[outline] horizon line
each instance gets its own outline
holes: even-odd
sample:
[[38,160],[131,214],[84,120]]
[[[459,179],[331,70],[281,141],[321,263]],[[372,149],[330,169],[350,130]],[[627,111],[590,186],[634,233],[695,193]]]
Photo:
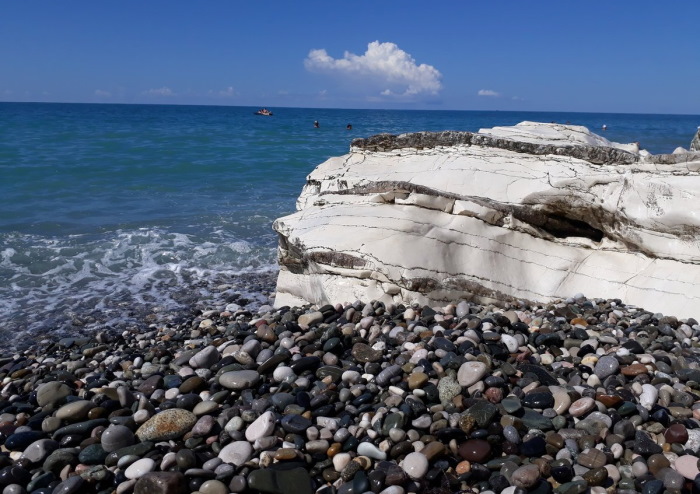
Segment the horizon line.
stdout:
[[[266,108],[331,110],[358,111],[370,111],[433,112],[470,112],[475,113],[482,112],[505,113],[539,113],[562,114],[593,114],[616,115],[656,115],[700,117],[700,114],[688,113],[660,113],[638,112],[607,112],[564,110],[476,110],[454,109],[408,109],[386,108],[356,108],[305,106],[262,106]],[[142,103],[110,102],[80,102],[58,101],[0,101],[0,104],[41,104],[92,105],[131,106],[169,106],[231,108],[260,108],[256,105],[229,105],[194,103]]]

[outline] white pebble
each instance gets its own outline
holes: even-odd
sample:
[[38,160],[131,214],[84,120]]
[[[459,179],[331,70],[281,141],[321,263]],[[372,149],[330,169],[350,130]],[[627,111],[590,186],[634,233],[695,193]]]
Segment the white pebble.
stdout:
[[276,421],[276,417],[272,410],[264,413],[248,426],[245,432],[245,437],[249,442],[253,442],[257,439],[271,435],[274,430]]
[[645,409],[650,410],[654,405],[658,397],[658,391],[653,385],[649,384],[643,384],[642,387],[642,392],[639,398],[639,402]]
[[150,413],[146,410],[142,409],[143,410],[138,410],[134,413],[133,418],[136,424],[142,424],[146,422],[150,417]]
[[509,353],[514,353],[518,351],[518,341],[512,336],[508,334],[502,334],[501,337],[501,341],[507,348]]
[[403,459],[402,466],[403,470],[413,479],[422,479],[427,473],[429,465],[427,457],[420,453],[414,452],[409,454]]
[[144,458],[134,462],[125,470],[124,474],[127,479],[137,479],[150,472],[154,470],[156,465],[154,460],[150,458]]
[[385,460],[387,457],[386,453],[378,449],[374,444],[367,442],[361,442],[357,448],[357,453],[360,455],[379,460]]
[[350,461],[351,457],[349,453],[338,453],[332,458],[334,468],[337,472],[341,472]]
[[273,372],[273,379],[277,382],[282,382],[286,379],[290,377],[295,375],[294,371],[290,367],[286,366],[281,366],[276,368]]

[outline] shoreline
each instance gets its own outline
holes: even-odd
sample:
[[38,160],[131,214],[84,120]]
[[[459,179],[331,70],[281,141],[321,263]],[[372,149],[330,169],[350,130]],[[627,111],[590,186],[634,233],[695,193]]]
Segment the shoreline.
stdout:
[[[270,305],[274,297],[277,274],[276,270],[231,275],[220,274],[190,282],[180,290],[172,289],[168,296],[177,303],[177,307],[164,307],[157,303],[136,302],[132,295],[127,302],[112,302],[109,307],[98,308],[77,304],[69,312],[61,309],[54,315],[42,313],[44,321],[39,328],[28,331],[22,329],[22,321],[11,319],[6,322],[5,331],[9,333],[7,337],[6,345],[10,344],[10,352],[17,350],[23,351],[31,348],[35,341],[45,340],[56,341],[65,338],[88,338],[103,332],[115,334],[125,331],[141,331],[146,332],[158,325],[175,325],[204,311],[217,309],[223,312],[227,305],[245,307],[252,311],[263,305]],[[14,331],[24,331],[20,335],[10,336]]]
[[[640,492],[649,481],[682,492],[699,472],[696,464],[700,448],[700,327],[696,320],[677,321],[624,303],[579,297],[540,306],[484,306],[458,301],[440,308],[393,306],[365,303],[272,309],[263,305],[257,311],[206,309],[201,305],[178,323],[152,324],[148,331],[130,330],[43,342],[32,348],[0,359],[2,383],[0,482],[33,492],[189,492],[214,493],[258,491],[282,494],[380,492],[391,494],[462,491],[513,494],[518,489],[541,492]],[[269,279],[251,277],[255,286],[264,286]]]

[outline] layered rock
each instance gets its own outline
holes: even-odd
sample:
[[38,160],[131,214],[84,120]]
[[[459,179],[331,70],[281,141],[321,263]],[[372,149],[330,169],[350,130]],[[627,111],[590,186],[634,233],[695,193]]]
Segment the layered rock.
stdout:
[[373,299],[396,303],[436,304],[461,298],[483,302],[515,300],[542,301],[568,297],[579,292],[598,297],[616,298],[654,310],[689,316],[700,310],[700,240],[696,210],[700,193],[700,153],[651,155],[634,144],[615,144],[578,126],[524,122],[513,127],[498,127],[478,131],[381,135],[353,141],[349,154],[329,159],[311,173],[297,203],[297,213],[278,219],[273,226],[279,235],[280,272],[276,300],[277,306]]
[[698,130],[696,134],[691,142],[690,147],[690,151],[696,151],[700,152],[700,127],[698,127]]

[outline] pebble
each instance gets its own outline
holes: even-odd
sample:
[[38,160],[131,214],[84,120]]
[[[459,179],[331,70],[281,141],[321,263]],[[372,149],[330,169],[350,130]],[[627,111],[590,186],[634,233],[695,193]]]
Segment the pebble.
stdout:
[[180,494],[186,492],[186,481],[183,474],[179,472],[150,472],[143,475],[138,479],[134,485],[133,490],[134,494]]
[[202,494],[227,494],[230,492],[227,486],[222,482],[218,480],[206,480],[199,488],[199,492]]
[[488,367],[482,362],[476,361],[468,362],[461,365],[458,371],[457,380],[460,386],[465,387],[471,386],[481,379],[488,371]]
[[673,467],[676,471],[684,477],[689,480],[694,480],[700,474],[700,470],[698,467],[698,457],[691,455],[682,455],[675,460]]
[[609,300],[591,300],[579,295],[569,300],[534,306],[515,303],[507,310],[460,301],[441,307],[384,305],[380,302],[245,311],[241,296],[235,296],[219,310],[203,310],[182,322],[94,338],[67,338],[60,345],[42,341],[34,351],[1,354],[0,435],[6,452],[0,455],[0,483],[6,492],[115,492],[119,494],[261,492],[272,494],[352,494],[369,491],[396,494],[473,490],[506,493],[629,492],[654,489],[680,492],[698,475],[697,456],[700,452],[700,404],[696,403],[700,366],[694,361],[700,330],[697,320],[680,321]]
[[25,448],[21,456],[21,457],[26,459],[33,463],[43,462],[46,457],[59,447],[59,443],[50,439],[40,439],[33,442]]
[[245,437],[249,442],[253,442],[261,438],[271,435],[274,430],[276,421],[276,417],[272,410],[264,413],[248,426],[245,432]]
[[134,433],[128,427],[121,425],[111,425],[101,434],[101,445],[104,450],[109,453],[134,444],[135,440]]
[[247,441],[235,441],[223,447],[219,453],[219,458],[225,463],[230,463],[235,466],[239,467],[252,458],[253,454],[253,446]]
[[53,381],[38,385],[36,392],[36,401],[39,406],[42,407],[49,405],[54,405],[70,395],[72,391],[70,387],[64,383],[59,381]]
[[604,466],[607,464],[607,460],[606,456],[604,452],[598,449],[594,448],[589,448],[584,451],[578,456],[577,460],[578,464],[591,469],[599,468]]
[[251,370],[242,370],[238,371],[234,371],[223,373],[219,378],[219,384],[224,387],[229,389],[236,390],[248,389],[256,385],[260,379],[260,375],[257,371]]
[[511,481],[514,487],[524,489],[529,489],[535,485],[540,477],[540,471],[538,466],[534,464],[528,464],[530,465],[525,465],[512,472]]
[[596,376],[603,380],[612,375],[616,374],[620,366],[618,359],[613,356],[605,355],[598,359],[598,361],[596,362],[593,370]]
[[490,444],[486,441],[481,439],[470,439],[459,445],[458,452],[462,458],[471,462],[484,463],[491,458],[492,448]]
[[357,453],[360,455],[379,460],[386,460],[387,454],[371,443],[367,442],[363,442],[358,445],[357,449]]
[[595,400],[590,397],[583,397],[573,402],[569,407],[569,413],[574,417],[580,417],[586,414],[592,410],[595,406]]
[[132,463],[124,472],[125,477],[128,479],[137,479],[141,477],[147,473],[152,472],[155,468],[155,461],[150,458],[143,458]]
[[189,365],[194,368],[210,368],[219,361],[220,356],[218,351],[215,346],[209,345],[201,350],[191,357],[189,361]]
[[140,441],[161,441],[179,438],[192,429],[197,420],[196,416],[190,411],[176,408],[168,409],[156,414],[138,428],[136,435]]
[[74,422],[86,418],[89,411],[97,406],[92,401],[86,400],[77,400],[62,406],[57,410],[55,416],[59,419]]
[[654,406],[658,397],[658,391],[654,385],[648,384],[642,384],[642,392],[639,397],[639,402],[641,406],[649,410]]
[[427,473],[429,466],[428,458],[423,453],[417,452],[407,454],[403,461],[402,468],[411,479],[422,479]]

